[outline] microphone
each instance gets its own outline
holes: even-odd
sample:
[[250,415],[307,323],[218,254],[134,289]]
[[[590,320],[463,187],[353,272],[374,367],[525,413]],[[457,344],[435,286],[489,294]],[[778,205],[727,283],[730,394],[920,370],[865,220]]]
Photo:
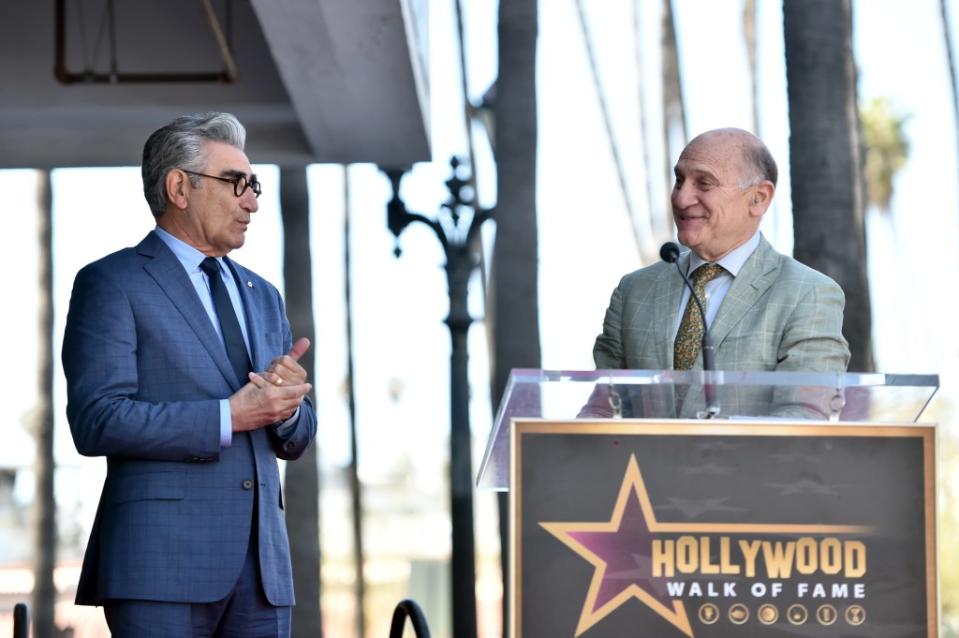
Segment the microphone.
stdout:
[[[677,244],[673,242],[667,242],[662,245],[659,253],[662,260],[668,263],[676,263],[680,254],[680,250]],[[685,279],[684,274],[683,277]]]
[[[678,264],[678,259],[680,252],[679,246],[673,242],[665,242],[660,249],[660,256],[663,261],[675,264],[677,270],[690,292],[691,297],[695,302],[702,320],[704,329],[702,341],[703,369],[704,373],[709,373],[715,370],[714,361],[715,350],[706,321],[704,307],[691,282]],[[711,384],[705,383],[704,388],[706,403],[705,419],[712,418],[719,414],[720,408],[715,398],[714,389]]]

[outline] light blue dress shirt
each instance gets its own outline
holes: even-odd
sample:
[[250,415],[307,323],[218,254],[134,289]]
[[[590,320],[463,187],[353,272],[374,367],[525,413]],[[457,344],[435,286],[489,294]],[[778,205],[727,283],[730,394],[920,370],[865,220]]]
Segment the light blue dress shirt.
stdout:
[[[723,267],[725,272],[708,282],[705,286],[704,299],[701,300],[704,306],[706,326],[710,326],[732,284],[734,277],[738,275],[745,263],[759,245],[761,232],[757,231],[747,242],[733,250],[715,263]],[[678,333],[683,314],[690,297],[690,292],[688,287],[684,285],[680,305],[679,313],[676,320],[674,335]],[[688,265],[687,277],[691,276],[696,269],[707,262],[692,252]]]
[[[205,254],[174,236],[160,227],[156,227],[155,232],[170,249],[184,267],[213,326],[222,342],[223,337],[214,306],[209,283],[207,276],[200,268],[200,264],[206,258]],[[242,303],[236,283],[230,269],[225,267],[222,260],[218,258],[220,274],[224,282],[238,320],[248,355],[251,361],[248,332]],[[229,399],[222,399],[220,403],[220,447],[229,447],[232,442],[232,420]]]
[[[206,255],[159,227],[154,230],[158,236],[171,250],[184,267],[213,326],[222,341],[223,337],[214,305],[207,275],[199,268]],[[237,317],[250,361],[253,361],[244,310],[238,287],[231,270],[225,266],[221,258],[217,258],[221,277],[224,282]],[[222,399],[220,403],[220,447],[229,447],[232,442],[232,420],[229,399]],[[288,434],[299,413],[298,407],[289,418],[275,426],[276,431],[281,437]]]

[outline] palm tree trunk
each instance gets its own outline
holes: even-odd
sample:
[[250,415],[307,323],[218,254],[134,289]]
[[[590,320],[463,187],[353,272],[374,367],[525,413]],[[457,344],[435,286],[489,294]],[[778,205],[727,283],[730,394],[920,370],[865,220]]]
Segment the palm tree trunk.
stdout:
[[956,130],[958,136],[959,134],[959,87],[957,87],[957,76],[954,55],[955,46],[954,45],[949,24],[948,12],[945,0],[939,2],[944,44],[946,49],[947,65],[949,71],[951,92],[953,99],[952,103],[954,115],[956,122]]
[[32,594],[33,634],[35,638],[51,638],[56,635],[55,615],[56,591],[53,576],[56,558],[57,534],[54,483],[55,464],[52,398],[53,368],[53,309],[51,296],[53,287],[52,250],[52,196],[49,171],[40,171],[38,189],[39,300],[38,305],[38,405],[35,413],[34,434],[36,449],[34,468],[36,479],[34,509],[33,559],[34,588]]
[[650,140],[648,134],[643,58],[642,21],[642,0],[633,0],[632,6],[633,22],[633,32],[637,86],[638,111],[637,115],[642,155],[642,163],[651,239],[654,245],[658,245],[670,238],[672,234],[672,222],[668,207],[663,206],[663,200],[659,198],[660,206],[655,205],[657,200],[654,195],[652,164],[650,160]]
[[635,206],[628,185],[628,180],[618,142],[613,127],[609,104],[601,80],[593,45],[593,40],[587,22],[583,0],[575,0],[579,25],[583,38],[593,85],[598,101],[606,135],[606,140],[617,175],[619,188],[634,237],[634,243],[642,263],[650,263],[658,258],[658,249],[653,240],[651,223],[648,215],[641,215]]
[[[319,525],[319,473],[316,445],[311,445],[300,459],[286,464],[285,479],[285,510],[290,544],[296,602],[292,617],[292,636],[322,637]],[[300,360],[310,379],[314,378],[316,345],[312,298],[312,270],[309,237],[309,198],[305,167],[280,168],[280,202],[283,225],[285,298],[287,312],[295,338],[308,337],[313,345]],[[311,398],[315,401],[315,391]]]
[[795,243],[794,254],[797,259],[827,274],[838,282],[847,296],[843,331],[851,348],[850,370],[872,371],[871,308],[867,278],[859,120],[856,95],[856,78],[851,39],[852,21],[850,0],[785,0],[783,7],[791,140],[790,152]]
[[672,210],[668,200],[672,189],[674,164],[687,141],[686,119],[681,80],[681,73],[674,18],[671,0],[663,0],[663,10],[661,36],[663,91],[663,126],[664,154],[663,152],[666,201],[666,210]]
[[954,56],[954,52],[955,48],[949,23],[946,0],[941,0],[939,2],[944,44],[946,49],[947,65],[949,72],[954,120],[954,127],[956,138],[956,149],[959,153],[959,85],[957,85],[957,74]]
[[[511,368],[538,368],[541,364],[538,306],[536,175],[537,121],[536,112],[535,71],[538,18],[537,0],[514,0],[500,3],[498,25],[499,73],[495,105],[497,173],[498,193],[495,213],[496,231],[492,269],[495,280],[490,284],[491,306],[488,312],[493,318],[494,330],[492,365],[492,399],[494,407],[500,402]],[[499,496],[501,559],[503,582],[503,637],[507,636],[510,591],[507,579],[509,560],[508,548],[509,512],[505,494]]]
[[759,127],[758,102],[759,96],[756,57],[756,19],[757,15],[756,0],[745,0],[743,7],[743,35],[747,58],[751,90],[752,122],[752,130],[757,136],[760,134]]

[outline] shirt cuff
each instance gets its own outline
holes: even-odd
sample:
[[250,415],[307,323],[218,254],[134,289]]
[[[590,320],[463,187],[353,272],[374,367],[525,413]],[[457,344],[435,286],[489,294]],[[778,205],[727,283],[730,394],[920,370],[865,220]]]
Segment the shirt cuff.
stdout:
[[281,438],[285,438],[292,434],[292,433],[295,428],[295,423],[298,417],[300,410],[299,405],[292,415],[287,419],[274,425],[274,432]]
[[229,399],[222,399],[220,402],[220,425],[219,429],[220,437],[220,447],[225,448],[230,447],[232,442],[232,418]]

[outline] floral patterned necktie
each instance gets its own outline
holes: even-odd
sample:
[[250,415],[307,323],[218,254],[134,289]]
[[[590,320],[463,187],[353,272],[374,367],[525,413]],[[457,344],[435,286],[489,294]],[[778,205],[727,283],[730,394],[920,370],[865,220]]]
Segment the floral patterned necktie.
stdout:
[[[688,370],[692,368],[701,350],[703,336],[705,332],[704,324],[695,300],[691,296],[688,301],[674,343],[674,370]],[[705,287],[707,283],[725,272],[724,268],[716,264],[703,264],[696,269],[692,275],[691,280],[696,295],[702,302],[705,308]]]

